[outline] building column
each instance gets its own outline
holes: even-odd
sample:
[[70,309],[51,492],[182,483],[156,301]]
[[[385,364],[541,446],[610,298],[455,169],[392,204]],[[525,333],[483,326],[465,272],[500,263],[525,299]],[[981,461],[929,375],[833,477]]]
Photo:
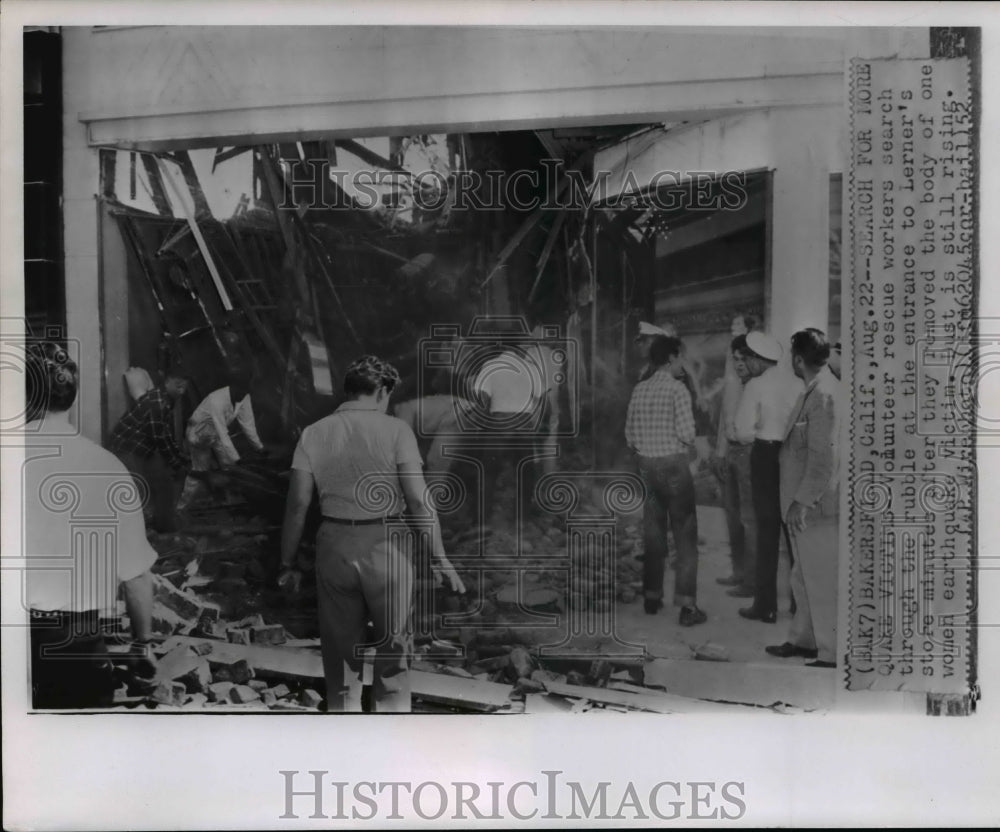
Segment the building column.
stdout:
[[63,114],[63,223],[65,265],[67,338],[79,344],[79,429],[84,436],[96,442],[102,439],[102,405],[103,361],[101,332],[98,233],[99,151],[87,145],[86,126],[80,121],[78,107],[72,103],[88,100],[91,73],[87,72],[89,41],[67,37],[63,41],[63,94],[66,104]]
[[838,141],[838,108],[822,108],[830,117],[818,117],[817,108],[797,109],[774,113],[771,119],[774,167],[772,190],[770,257],[771,261],[770,285],[767,296],[769,329],[787,350],[789,338],[795,331],[811,326],[826,331],[829,307],[829,177],[831,172],[830,157],[837,158],[829,143]]

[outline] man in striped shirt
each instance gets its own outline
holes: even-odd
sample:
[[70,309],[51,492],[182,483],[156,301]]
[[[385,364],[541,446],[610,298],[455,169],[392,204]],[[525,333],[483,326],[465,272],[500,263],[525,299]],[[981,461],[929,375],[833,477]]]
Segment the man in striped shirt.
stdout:
[[695,425],[690,394],[679,378],[683,371],[682,345],[678,338],[659,336],[652,341],[649,354],[652,374],[636,385],[629,403],[625,431],[627,444],[638,456],[639,472],[645,486],[643,586],[646,612],[653,615],[663,607],[663,584],[667,551],[667,526],[668,516],[677,549],[674,595],[674,604],[681,608],[679,621],[682,626],[692,626],[708,620],[706,614],[696,605],[697,583],[698,537],[694,485],[688,462],[688,449],[695,441]]

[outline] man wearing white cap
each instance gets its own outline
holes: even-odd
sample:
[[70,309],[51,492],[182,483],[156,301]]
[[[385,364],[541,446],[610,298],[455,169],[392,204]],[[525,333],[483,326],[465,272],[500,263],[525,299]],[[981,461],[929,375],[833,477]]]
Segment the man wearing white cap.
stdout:
[[783,354],[782,346],[771,336],[761,332],[751,332],[746,337],[745,363],[752,377],[746,385],[737,410],[734,426],[737,442],[753,443],[751,451],[751,475],[754,509],[757,522],[757,561],[754,603],[749,607],[740,609],[739,614],[745,618],[771,623],[776,622],[777,604],[777,573],[781,520],[779,489],[780,470],[779,453],[788,421],[802,387],[802,382],[777,366]]

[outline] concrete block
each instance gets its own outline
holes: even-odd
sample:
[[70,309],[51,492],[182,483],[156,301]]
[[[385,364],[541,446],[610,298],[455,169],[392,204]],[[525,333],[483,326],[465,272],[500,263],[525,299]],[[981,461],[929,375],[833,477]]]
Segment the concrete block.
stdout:
[[267,645],[279,645],[285,643],[287,636],[283,625],[279,624],[268,625],[252,626],[249,631],[251,643]]
[[260,699],[260,694],[252,688],[247,685],[235,685],[229,692],[230,701],[234,704],[243,704],[255,702]]
[[586,685],[586,680],[583,674],[576,671],[571,671],[567,674],[566,681],[566,685],[577,686],[582,686]]
[[246,684],[250,687],[255,690],[259,693],[263,690],[268,688],[268,684],[266,681],[258,679],[252,679]]
[[315,709],[318,708],[322,700],[322,698],[315,689],[307,688],[300,693],[299,701],[303,706]]
[[278,700],[289,696],[291,692],[289,688],[286,684],[282,683],[270,688],[270,689]]
[[192,646],[197,656],[205,656],[213,651],[213,647],[211,644],[203,643],[199,643]]
[[230,692],[234,686],[232,682],[217,682],[210,685],[208,689],[208,696],[210,701],[224,703],[230,701]]
[[278,700],[273,691],[270,688],[260,691],[261,700],[264,705],[270,707],[276,704]]

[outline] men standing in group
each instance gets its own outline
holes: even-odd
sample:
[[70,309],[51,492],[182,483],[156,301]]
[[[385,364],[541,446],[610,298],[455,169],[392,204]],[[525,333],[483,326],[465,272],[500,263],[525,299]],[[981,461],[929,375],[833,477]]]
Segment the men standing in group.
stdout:
[[753,493],[750,462],[752,443],[741,443],[736,436],[735,419],[744,388],[751,377],[745,361],[746,335],[742,334],[731,339],[730,356],[733,367],[733,375],[726,379],[723,390],[715,461],[723,489],[723,500],[729,535],[732,570],[731,575],[717,579],[718,583],[731,588],[726,593],[735,597],[753,597],[755,593],[756,567],[757,526],[753,506]]
[[652,341],[649,354],[651,374],[635,386],[628,406],[625,435],[629,448],[638,455],[638,468],[645,487],[643,584],[646,613],[655,615],[663,605],[663,584],[667,551],[667,524],[668,518],[677,549],[674,595],[674,604],[681,608],[679,622],[682,626],[692,626],[708,620],[706,614],[697,607],[698,537],[694,485],[689,466],[688,450],[695,441],[695,427],[690,395],[678,377],[683,371],[681,341],[661,335]]
[[163,385],[142,393],[113,429],[108,445],[109,450],[116,455],[136,478],[144,479],[149,487],[149,500],[152,507],[151,526],[160,533],[175,531],[176,478],[187,469],[189,462],[175,442],[173,416],[175,403],[187,392],[188,380],[176,375],[168,375]]
[[736,441],[751,444],[751,480],[757,529],[757,561],[754,602],[751,606],[738,610],[741,617],[773,624],[777,619],[777,575],[781,521],[779,494],[779,454],[788,420],[802,386],[801,382],[777,366],[783,354],[782,346],[771,336],[761,332],[751,332],[746,337],[745,364],[752,378],[745,385],[733,425]]
[[791,339],[792,366],[795,373],[805,384],[786,427],[786,436],[780,452],[781,481],[780,486],[781,511],[793,556],[791,580],[797,606],[786,643],[765,648],[769,654],[785,658],[795,656],[818,659],[808,664],[817,667],[835,667],[839,537],[839,454],[838,449],[840,418],[839,383],[827,365],[831,349],[824,333],[817,329],[810,328],[797,332]]
[[[204,472],[211,469],[213,458],[223,470],[235,465],[241,458],[229,434],[230,425],[235,421],[239,424],[245,436],[255,451],[264,454],[264,446],[257,433],[250,394],[250,377],[244,373],[233,376],[229,384],[214,391],[201,402],[189,420],[186,435],[191,454],[193,472]],[[178,512],[186,509],[200,489],[200,481],[193,476],[188,476],[178,504]]]

